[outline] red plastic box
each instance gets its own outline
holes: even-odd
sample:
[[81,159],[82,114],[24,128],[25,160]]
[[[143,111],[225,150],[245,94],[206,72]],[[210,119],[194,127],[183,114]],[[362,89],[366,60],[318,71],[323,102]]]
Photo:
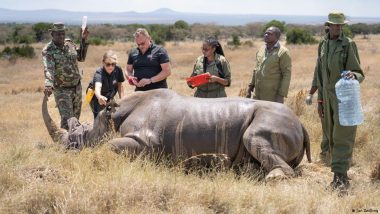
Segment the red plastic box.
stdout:
[[206,73],[202,74],[195,76],[187,78],[186,79],[187,83],[191,85],[193,87],[195,87],[208,83],[211,76],[209,73]]

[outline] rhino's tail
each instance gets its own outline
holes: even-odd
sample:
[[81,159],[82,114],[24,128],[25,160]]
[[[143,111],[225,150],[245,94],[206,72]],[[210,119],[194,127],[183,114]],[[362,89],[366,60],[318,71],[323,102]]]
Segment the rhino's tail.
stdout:
[[310,163],[312,162],[311,157],[310,142],[309,136],[308,133],[303,125],[301,123],[304,137],[304,142],[303,140],[305,151],[306,149],[306,153],[309,164]]

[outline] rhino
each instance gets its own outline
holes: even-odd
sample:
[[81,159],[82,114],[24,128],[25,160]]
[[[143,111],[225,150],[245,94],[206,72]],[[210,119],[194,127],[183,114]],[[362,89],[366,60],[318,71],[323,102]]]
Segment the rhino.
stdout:
[[234,98],[198,98],[181,95],[169,89],[157,89],[148,91],[135,92],[121,100],[115,108],[107,108],[98,115],[93,125],[81,124],[74,118],[69,119],[69,131],[57,128],[49,115],[46,104],[48,98],[44,98],[42,109],[43,117],[48,130],[54,141],[59,141],[68,147],[79,147],[90,146],[93,141],[100,139],[111,130],[119,132],[121,137],[111,139],[108,143],[112,150],[119,153],[124,151],[133,154],[139,154],[144,151],[158,152],[178,160],[184,160],[206,154],[217,154],[227,157],[232,165],[240,164],[248,156],[261,164],[262,168],[267,171],[266,179],[271,179],[291,177],[295,175],[294,168],[299,165],[303,158],[305,151],[309,162],[311,162],[309,135],[296,115],[284,104],[238,97]]

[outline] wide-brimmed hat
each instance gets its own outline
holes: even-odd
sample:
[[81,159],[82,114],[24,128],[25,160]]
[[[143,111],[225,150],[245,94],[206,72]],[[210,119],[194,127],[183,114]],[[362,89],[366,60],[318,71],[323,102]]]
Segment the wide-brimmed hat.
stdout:
[[343,25],[349,22],[345,20],[347,19],[346,18],[344,14],[340,12],[331,12],[330,14],[329,12],[328,19],[325,23],[325,25],[332,24],[338,24]]
[[53,23],[53,27],[50,29],[49,30],[50,32],[54,32],[65,31],[65,27],[64,23],[58,22],[57,23]]

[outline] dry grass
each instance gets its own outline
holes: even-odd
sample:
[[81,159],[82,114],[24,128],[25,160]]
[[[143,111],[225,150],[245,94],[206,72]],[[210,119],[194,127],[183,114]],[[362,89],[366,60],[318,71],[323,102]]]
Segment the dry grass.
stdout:
[[[358,128],[357,138],[354,154],[355,165],[349,171],[352,187],[348,196],[341,198],[325,189],[333,177],[330,169],[319,164],[302,162],[300,166],[296,169],[298,176],[293,179],[272,183],[266,183],[260,179],[260,173],[248,170],[240,176],[231,171],[211,172],[200,176],[196,173],[185,174],[180,166],[165,161],[157,162],[142,158],[132,161],[125,156],[112,153],[105,145],[79,152],[62,150],[59,146],[53,144],[43,124],[40,113],[41,109],[43,74],[40,55],[34,59],[19,59],[15,62],[0,60],[0,213],[345,213],[361,209],[373,209],[380,210],[380,201],[379,164],[375,165],[380,159],[380,128],[379,87],[380,78],[377,74],[378,62],[380,55],[380,36],[371,36],[369,40],[357,39],[362,65],[365,70],[366,79],[361,86],[362,101],[365,114],[365,123]],[[294,46],[290,44],[289,48],[293,61],[293,71],[289,94],[286,102],[299,116],[310,135],[313,160],[318,158],[321,129],[315,105],[311,107],[304,104],[305,92],[310,86],[315,64],[317,45]],[[185,83],[184,78],[190,75],[195,58],[200,54],[200,42],[168,43],[166,47],[172,59],[172,74],[168,80],[170,88],[184,95],[192,95],[193,91]],[[256,50],[263,42],[256,39],[254,47],[244,47],[234,50],[224,49],[232,69],[232,85],[226,90],[229,96],[244,95],[244,90],[250,80]],[[119,57],[119,63],[125,69],[127,58],[127,51],[132,44],[118,43],[111,46],[90,47],[86,62],[80,64],[80,68],[84,70],[82,85],[86,86],[100,62],[104,52],[109,49],[115,50]],[[88,106],[84,105],[81,121],[92,122],[92,115]],[[49,108],[57,122],[59,117],[53,101],[49,101]],[[35,44],[36,51],[40,54],[43,44]],[[133,88],[126,85],[126,93],[132,93]]]
[[374,181],[379,180],[380,182],[380,162],[378,162],[375,166],[375,167],[371,174],[371,177]]

